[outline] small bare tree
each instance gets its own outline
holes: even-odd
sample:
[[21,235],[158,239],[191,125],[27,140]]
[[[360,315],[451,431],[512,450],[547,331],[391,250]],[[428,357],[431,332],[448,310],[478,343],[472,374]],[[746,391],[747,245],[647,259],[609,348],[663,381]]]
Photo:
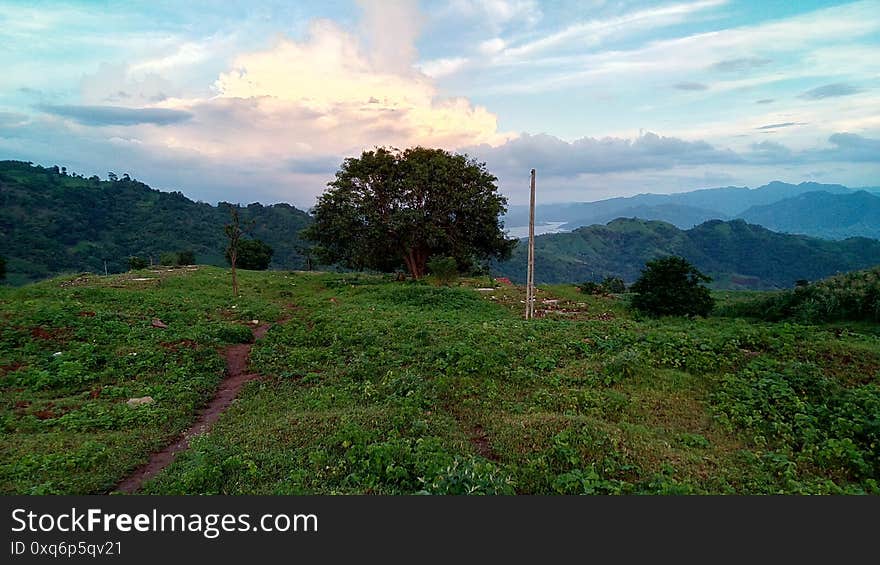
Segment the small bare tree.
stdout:
[[238,297],[239,291],[237,276],[236,266],[238,255],[239,243],[242,237],[252,229],[254,222],[246,223],[242,229],[239,218],[238,209],[236,205],[229,205],[231,222],[225,225],[224,230],[229,243],[227,249],[227,254],[231,267],[232,275],[233,293],[235,297]]

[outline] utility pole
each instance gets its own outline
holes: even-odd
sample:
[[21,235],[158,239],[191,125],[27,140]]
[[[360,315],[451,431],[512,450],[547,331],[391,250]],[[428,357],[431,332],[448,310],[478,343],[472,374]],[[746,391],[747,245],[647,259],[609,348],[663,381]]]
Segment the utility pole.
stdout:
[[534,278],[534,234],[535,212],[535,180],[536,174],[535,169],[531,169],[530,176],[530,203],[529,226],[528,260],[527,275],[526,304],[525,318],[528,320],[534,318],[534,303],[535,299]]

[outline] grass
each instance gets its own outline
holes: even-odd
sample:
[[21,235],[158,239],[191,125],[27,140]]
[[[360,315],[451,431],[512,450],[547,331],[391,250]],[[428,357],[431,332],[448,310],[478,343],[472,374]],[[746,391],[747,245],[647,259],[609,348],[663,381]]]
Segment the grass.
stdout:
[[[250,367],[265,378],[248,384],[214,428],[143,489],[152,494],[482,494],[877,493],[880,404],[880,336],[867,325],[850,330],[835,326],[770,323],[734,318],[641,320],[629,315],[624,297],[581,295],[573,285],[543,286],[538,294],[540,319],[523,322],[522,290],[503,285],[487,292],[488,280],[464,280],[456,287],[391,282],[387,277],[345,274],[242,272],[242,299],[231,300],[227,271],[202,266],[197,270],[53,280],[0,294],[3,447],[0,453],[0,491],[7,493],[98,493],[106,491],[186,426],[222,377],[222,347],[245,338],[248,320],[280,320],[252,350]],[[131,409],[125,399],[153,395],[155,404]],[[149,326],[153,316],[170,325],[165,331]]]

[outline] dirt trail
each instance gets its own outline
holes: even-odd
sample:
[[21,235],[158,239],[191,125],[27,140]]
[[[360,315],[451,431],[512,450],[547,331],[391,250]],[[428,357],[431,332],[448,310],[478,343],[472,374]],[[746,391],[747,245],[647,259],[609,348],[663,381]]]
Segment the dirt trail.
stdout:
[[[246,382],[259,378],[259,374],[247,373],[248,358],[253,344],[236,344],[228,348],[225,353],[227,377],[220,384],[209,404],[199,411],[197,419],[190,428],[183,432],[178,440],[161,450],[152,454],[148,462],[139,468],[117,485],[114,492],[131,493],[138,491],[146,480],[153,477],[173,462],[177,454],[189,448],[190,440],[194,437],[208,432],[221,415],[230,405]],[[272,324],[262,324],[253,329],[254,341],[262,339]]]

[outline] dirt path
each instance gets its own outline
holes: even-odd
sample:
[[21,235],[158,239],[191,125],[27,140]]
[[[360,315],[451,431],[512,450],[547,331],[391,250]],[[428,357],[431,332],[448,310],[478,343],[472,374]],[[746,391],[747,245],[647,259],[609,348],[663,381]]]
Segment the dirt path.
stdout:
[[[189,448],[190,440],[194,437],[208,432],[221,415],[230,405],[244,384],[259,377],[259,374],[247,373],[248,358],[253,344],[236,344],[228,348],[225,353],[227,375],[218,388],[209,404],[199,411],[197,419],[190,428],[183,432],[178,440],[161,450],[152,454],[148,462],[139,468],[117,485],[114,492],[131,493],[138,491],[146,480],[153,477],[173,462],[177,454]],[[262,339],[272,324],[262,324],[253,329],[254,341]]]

